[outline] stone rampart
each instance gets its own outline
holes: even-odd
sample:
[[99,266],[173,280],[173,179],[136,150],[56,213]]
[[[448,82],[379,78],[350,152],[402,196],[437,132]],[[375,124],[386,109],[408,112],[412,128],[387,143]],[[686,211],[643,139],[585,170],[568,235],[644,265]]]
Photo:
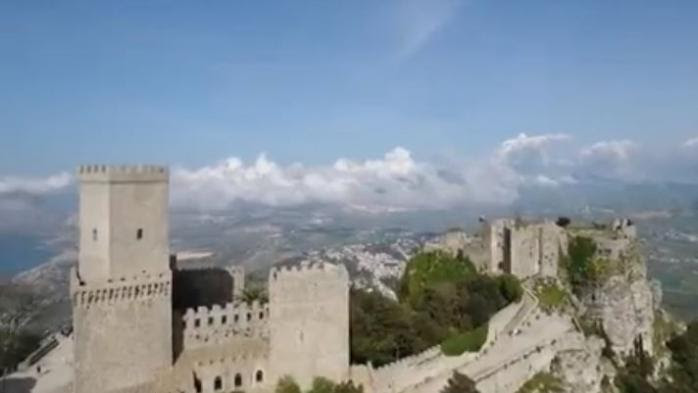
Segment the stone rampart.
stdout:
[[243,302],[229,303],[222,307],[215,305],[209,308],[200,306],[196,309],[187,309],[182,318],[183,330],[183,349],[186,350],[219,344],[237,337],[253,337],[264,338],[268,337],[268,326],[269,308],[268,304],[255,301],[249,304]]
[[92,282],[88,283],[80,282],[74,272],[72,276],[71,294],[74,307],[83,308],[97,307],[101,305],[109,305],[121,302],[141,301],[158,298],[169,299],[171,288],[171,275],[168,271],[155,275],[145,274],[129,278],[122,278],[118,280],[108,280],[100,282]]

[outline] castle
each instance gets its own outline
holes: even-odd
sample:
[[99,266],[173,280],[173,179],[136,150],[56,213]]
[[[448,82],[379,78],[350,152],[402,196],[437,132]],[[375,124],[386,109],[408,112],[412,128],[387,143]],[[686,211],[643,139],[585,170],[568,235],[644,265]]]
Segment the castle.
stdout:
[[115,166],[89,165],[78,168],[80,206],[79,211],[79,260],[72,272],[70,289],[73,309],[74,341],[74,392],[136,393],[145,392],[172,393],[176,392],[197,393],[243,391],[271,391],[280,377],[291,375],[304,389],[310,385],[314,377],[325,377],[335,381],[347,380],[349,375],[349,278],[345,267],[327,264],[304,265],[299,268],[271,269],[268,279],[269,301],[246,303],[240,300],[245,275],[238,269],[230,269],[230,275],[234,283],[228,303],[180,308],[172,298],[185,283],[177,279],[177,267],[170,255],[168,233],[169,174],[167,168],[156,166]]
[[[603,345],[586,339],[569,316],[541,311],[535,295],[527,288],[521,301],[511,304],[496,313],[488,324],[486,341],[480,350],[452,357],[444,354],[438,346],[375,369],[372,364],[350,365],[349,296],[350,276],[343,265],[301,263],[300,267],[271,269],[268,276],[269,301],[243,302],[244,272],[240,267],[189,271],[170,254],[168,236],[169,175],[167,168],[155,166],[80,166],[79,255],[77,266],[72,270],[70,288],[73,310],[73,393],[164,393],[271,392],[280,378],[291,375],[306,390],[317,376],[339,382],[352,379],[369,393],[429,393],[440,390],[455,369],[468,374],[483,393],[514,391],[537,372],[548,369],[555,356],[584,356],[597,359]],[[480,270],[492,274],[510,273],[520,278],[556,278],[560,258],[565,256],[569,234],[585,234],[595,239],[599,258],[618,259],[631,252],[636,233],[630,220],[615,220],[610,227],[566,229],[564,224],[548,220],[528,222],[517,219],[483,220],[483,233],[474,237],[449,231],[439,249],[469,256]],[[599,323],[604,323],[615,348],[623,353],[638,335],[650,340],[655,301],[643,275],[639,274],[643,296],[624,297],[599,288],[588,303]],[[617,323],[613,317],[625,318]]]

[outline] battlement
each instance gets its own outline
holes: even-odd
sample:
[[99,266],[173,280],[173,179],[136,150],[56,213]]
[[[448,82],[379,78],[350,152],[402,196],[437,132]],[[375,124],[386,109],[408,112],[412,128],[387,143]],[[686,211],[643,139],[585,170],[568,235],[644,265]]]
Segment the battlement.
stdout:
[[168,273],[162,273],[158,275],[152,275],[146,274],[129,278],[123,277],[118,280],[109,280],[98,283],[81,283],[74,268],[71,275],[71,295],[74,307],[79,308],[88,308],[101,305],[145,300],[158,298],[169,299],[171,288],[171,275]]
[[216,305],[209,308],[201,306],[196,309],[189,308],[182,317],[183,331],[183,346],[185,350],[219,343],[237,337],[266,337],[268,330],[269,307],[267,303],[262,303],[255,301],[249,304],[243,302],[227,303],[224,308]]
[[308,261],[303,261],[300,265],[290,266],[275,267],[270,270],[270,282],[287,279],[302,279],[313,276],[323,275],[329,277],[344,279],[348,279],[348,273],[344,265],[337,265],[323,262],[317,263],[312,263]]
[[112,165],[82,165],[77,168],[77,175],[80,180],[84,182],[166,182],[169,178],[169,172],[168,167],[152,165],[122,165],[118,166]]
[[399,359],[391,363],[380,366],[373,369],[377,372],[392,372],[395,368],[413,367],[417,367],[442,355],[440,343],[419,353]]

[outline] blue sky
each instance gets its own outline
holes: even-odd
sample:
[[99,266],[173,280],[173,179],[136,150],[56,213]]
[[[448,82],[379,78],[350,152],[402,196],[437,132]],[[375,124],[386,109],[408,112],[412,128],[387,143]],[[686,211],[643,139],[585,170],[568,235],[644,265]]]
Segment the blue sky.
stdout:
[[419,158],[480,156],[516,134],[566,133],[581,145],[607,140],[631,140],[648,145],[677,145],[698,135],[698,5],[693,1],[660,2],[644,1],[406,1],[299,2],[295,1],[215,1],[203,3],[170,1],[66,2],[2,1],[0,7],[0,176],[46,176],[85,162],[154,162],[200,167],[231,156],[253,161],[261,151],[280,164],[299,162],[309,165],[334,162],[338,157],[376,158],[400,145]]

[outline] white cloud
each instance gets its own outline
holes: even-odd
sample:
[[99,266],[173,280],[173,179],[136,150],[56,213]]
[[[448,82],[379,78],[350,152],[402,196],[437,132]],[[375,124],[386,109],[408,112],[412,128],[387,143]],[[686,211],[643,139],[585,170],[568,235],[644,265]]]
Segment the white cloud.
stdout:
[[691,138],[684,142],[683,146],[689,148],[698,147],[698,137],[694,137],[696,138]]
[[611,141],[601,141],[581,150],[581,154],[582,158],[590,160],[600,160],[618,162],[627,162],[631,156],[638,148],[637,144],[629,140],[613,140]]
[[644,180],[645,174],[641,163],[637,162],[637,158],[640,153],[639,145],[632,141],[627,140],[619,140],[601,141],[580,150],[580,157],[579,170],[588,174],[613,179],[632,181]]
[[72,183],[72,176],[66,172],[63,172],[58,174],[43,178],[37,178],[15,177],[11,176],[0,178],[0,195],[22,193],[36,195],[45,194],[58,191],[64,189]]
[[547,151],[551,146],[558,142],[570,139],[569,135],[560,133],[552,134],[528,135],[524,133],[520,133],[517,137],[505,140],[501,144],[497,152],[499,159],[510,164],[522,164],[526,161],[534,160],[545,165],[550,163],[550,156]]
[[173,201],[175,205],[205,209],[222,209],[237,201],[253,202],[277,206],[283,206],[307,203],[329,203],[374,210],[438,208],[468,203],[509,203],[516,197],[516,179],[504,168],[500,168],[494,163],[463,168],[438,168],[425,162],[416,161],[408,150],[398,147],[386,153],[382,159],[358,161],[340,158],[331,166],[306,167],[300,164],[281,166],[261,155],[255,162],[247,165],[237,158],[230,158],[215,165],[192,170],[179,167],[173,171]]
[[462,1],[454,0],[402,0],[400,3],[399,16],[399,30],[400,46],[399,55],[404,58],[412,55],[417,52],[428,43],[430,39],[450,21],[460,5]]
[[[342,158],[326,165],[307,166],[300,163],[280,164],[263,154],[250,163],[233,157],[199,168],[174,167],[171,173],[171,193],[173,207],[207,210],[225,209],[239,201],[274,206],[291,206],[309,203],[322,203],[373,211],[414,210],[492,204],[504,205],[515,201],[524,187],[548,188],[591,181],[598,177],[619,181],[668,180],[697,181],[695,153],[676,147],[672,154],[652,154],[629,140],[601,141],[583,148],[572,145],[570,135],[558,134],[521,135],[504,141],[483,157],[466,161],[437,164],[416,159],[409,150],[398,146],[378,158],[361,160]],[[46,178],[0,177],[0,215],[6,218],[15,211],[16,224],[32,216],[40,217],[38,206],[43,196],[71,186],[74,182],[68,173],[61,173]]]

